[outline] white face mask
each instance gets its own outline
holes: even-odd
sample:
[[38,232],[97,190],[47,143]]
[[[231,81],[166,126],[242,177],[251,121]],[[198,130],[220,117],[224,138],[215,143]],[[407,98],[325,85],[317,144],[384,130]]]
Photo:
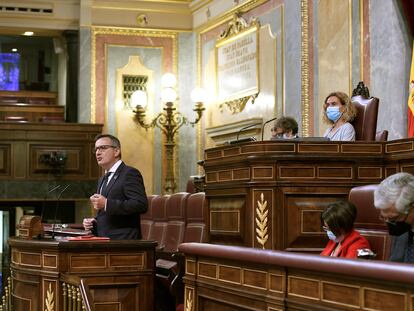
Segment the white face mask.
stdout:
[[332,231],[329,230],[325,233],[327,233],[328,238],[336,243],[338,243],[342,241],[342,237],[341,236],[337,237]]
[[283,139],[291,139],[291,137],[286,133],[283,134]]

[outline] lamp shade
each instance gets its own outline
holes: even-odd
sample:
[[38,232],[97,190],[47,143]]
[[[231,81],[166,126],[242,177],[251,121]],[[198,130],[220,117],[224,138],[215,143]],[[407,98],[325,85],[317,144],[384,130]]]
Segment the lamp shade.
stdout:
[[131,96],[131,106],[133,107],[140,106],[144,108],[147,106],[147,94],[146,92],[141,90],[136,90],[138,91],[134,91]]
[[202,103],[206,101],[207,94],[206,93],[205,89],[198,87],[197,87],[193,89],[190,96],[191,96],[191,100],[194,102],[198,102]]
[[167,88],[171,88],[175,87],[176,83],[176,78],[174,74],[170,73],[166,73],[162,76],[161,81],[161,83],[162,87]]
[[177,94],[174,88],[170,87],[166,87],[162,89],[161,94],[161,98],[162,102],[173,102],[176,100],[177,96]]

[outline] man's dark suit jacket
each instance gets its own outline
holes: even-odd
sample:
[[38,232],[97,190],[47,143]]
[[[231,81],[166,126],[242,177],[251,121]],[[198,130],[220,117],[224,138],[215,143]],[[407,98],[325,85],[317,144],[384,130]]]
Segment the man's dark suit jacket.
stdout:
[[[148,203],[142,176],[140,172],[134,168],[121,163],[121,164],[111,178],[109,183],[102,194],[107,199],[106,206],[106,210],[102,209],[99,210],[96,217],[96,229],[94,233],[98,236],[108,237],[112,239],[141,239],[140,214],[147,211]],[[98,181],[98,193],[102,186],[103,178]]]

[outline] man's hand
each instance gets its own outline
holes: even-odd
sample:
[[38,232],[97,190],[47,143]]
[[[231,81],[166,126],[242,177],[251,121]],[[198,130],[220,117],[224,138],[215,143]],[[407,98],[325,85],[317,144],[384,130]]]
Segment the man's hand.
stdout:
[[85,230],[92,230],[94,225],[95,222],[96,224],[96,219],[94,218],[84,218],[83,223],[83,227],[84,225]]
[[104,209],[106,204],[106,198],[100,194],[95,194],[91,196],[90,199],[92,205],[95,210]]

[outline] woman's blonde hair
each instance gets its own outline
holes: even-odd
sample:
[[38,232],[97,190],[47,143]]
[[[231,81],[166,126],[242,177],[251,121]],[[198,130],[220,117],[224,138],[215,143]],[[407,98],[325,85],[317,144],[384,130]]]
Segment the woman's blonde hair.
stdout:
[[325,122],[332,124],[334,123],[334,122],[328,119],[326,114],[327,106],[327,102],[328,98],[334,96],[338,98],[343,106],[345,106],[345,109],[341,117],[342,120],[346,122],[351,122],[355,117],[357,113],[357,111],[354,105],[349,97],[346,93],[337,91],[338,92],[333,92],[331,93],[325,98],[323,106],[324,110],[324,114],[323,118]]

